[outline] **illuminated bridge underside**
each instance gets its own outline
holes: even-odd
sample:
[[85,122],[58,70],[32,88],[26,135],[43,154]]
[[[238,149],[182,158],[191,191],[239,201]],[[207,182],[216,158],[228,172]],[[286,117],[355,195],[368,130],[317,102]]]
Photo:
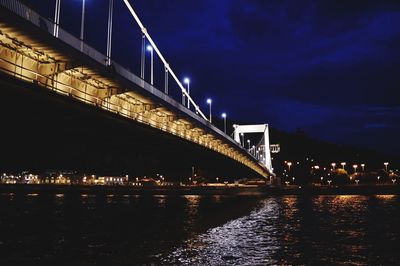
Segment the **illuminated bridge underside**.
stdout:
[[[115,73],[116,64],[108,68],[69,46],[45,32],[39,29],[35,32],[35,26],[25,21],[27,27],[10,26],[7,17],[2,17],[0,23],[0,70],[15,77],[38,85],[66,96],[120,115],[141,123],[174,135],[205,147],[228,157],[241,163],[263,176],[269,176],[268,170],[259,163],[231,140],[219,133],[207,122],[200,122],[186,114],[177,108],[179,104],[166,95],[162,96],[169,101],[164,101],[149,94],[146,89],[152,92],[156,89],[141,80],[138,85]],[[21,18],[15,18],[16,24],[20,23]],[[73,49],[74,54],[69,53],[68,49]],[[157,94],[164,94],[158,91]]]

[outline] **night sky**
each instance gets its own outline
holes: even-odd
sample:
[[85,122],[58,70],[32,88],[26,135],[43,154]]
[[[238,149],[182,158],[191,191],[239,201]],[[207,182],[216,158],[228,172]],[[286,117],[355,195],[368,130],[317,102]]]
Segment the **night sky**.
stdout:
[[[399,154],[400,116],[400,1],[353,0],[341,1],[297,1],[191,0],[130,0],[133,6],[162,52],[178,76],[191,78],[191,93],[207,114],[205,99],[210,96],[213,100],[213,114],[218,117],[224,110],[231,119],[248,122],[267,123],[278,129],[291,132],[301,129],[309,136],[335,143],[348,144]],[[121,0],[115,0],[113,44],[113,59],[130,69],[136,74],[140,74],[140,32]],[[103,53],[106,45],[107,15],[108,0],[87,0],[85,40]],[[81,0],[62,0],[61,17],[61,26],[79,37],[80,25]],[[54,10],[54,0],[34,1],[25,1],[35,6],[44,15],[52,19]],[[156,62],[155,83],[161,90],[164,83],[162,64]],[[149,63],[145,77],[149,82]],[[174,90],[177,96],[177,88],[171,85],[170,90]]]

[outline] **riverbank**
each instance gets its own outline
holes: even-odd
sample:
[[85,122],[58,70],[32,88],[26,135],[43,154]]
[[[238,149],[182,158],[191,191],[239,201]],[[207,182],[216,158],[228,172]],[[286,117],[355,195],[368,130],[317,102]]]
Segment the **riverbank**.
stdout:
[[142,187],[122,186],[95,186],[73,185],[12,184],[11,184],[0,184],[0,193],[47,193],[51,194],[66,193],[95,194],[110,194],[133,195],[389,195],[400,195],[400,187],[396,185],[363,185],[337,186],[324,186],[320,187],[314,186],[284,186],[280,187],[264,186],[146,186]]

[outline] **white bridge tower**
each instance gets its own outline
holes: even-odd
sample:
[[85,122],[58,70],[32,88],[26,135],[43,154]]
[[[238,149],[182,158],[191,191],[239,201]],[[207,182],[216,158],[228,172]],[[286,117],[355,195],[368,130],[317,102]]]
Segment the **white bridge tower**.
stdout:
[[244,134],[249,133],[263,133],[263,136],[260,142],[255,146],[249,147],[248,152],[261,162],[268,170],[273,175],[273,170],[272,166],[271,155],[269,136],[268,124],[248,125],[233,125],[234,129],[234,140],[239,143],[242,143],[243,146],[245,146],[244,139]]

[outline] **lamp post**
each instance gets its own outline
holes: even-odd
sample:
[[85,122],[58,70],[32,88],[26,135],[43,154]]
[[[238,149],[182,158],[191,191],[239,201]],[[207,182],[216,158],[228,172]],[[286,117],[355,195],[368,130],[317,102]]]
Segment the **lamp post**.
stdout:
[[365,164],[364,163],[362,164],[361,165],[363,173],[365,170]]
[[342,169],[344,170],[345,168],[346,162],[341,162]]
[[[187,84],[187,92],[190,97],[190,79],[188,78],[184,78],[184,83]],[[187,107],[189,110],[190,108],[190,101],[188,98]]]
[[250,150],[250,140],[248,139],[247,141],[248,145],[248,149]]
[[292,162],[287,162],[288,170],[289,173],[290,171],[290,167],[291,169]]
[[354,174],[356,174],[358,166],[359,165],[355,164],[353,166],[354,170]]
[[149,51],[151,56],[151,82],[150,82],[152,86],[153,84],[153,61],[154,63],[153,58],[153,49],[151,45],[148,45],[147,47],[147,51]]
[[331,165],[334,172],[336,165],[336,163],[331,163]]
[[85,12],[85,0],[82,0],[82,5],[81,22],[81,30],[80,34],[81,46],[81,51],[83,51],[83,47],[84,33],[84,28]]
[[386,172],[388,172],[388,167],[389,163],[388,162],[384,162],[384,164]]
[[226,135],[226,117],[227,117],[226,113],[222,113],[222,117],[224,121],[224,132]]
[[245,147],[244,136],[243,132],[242,134],[241,132],[240,135],[242,138],[242,146]]
[[208,98],[207,100],[207,104],[209,104],[209,122],[212,123],[212,106],[211,108],[212,104],[212,99]]

